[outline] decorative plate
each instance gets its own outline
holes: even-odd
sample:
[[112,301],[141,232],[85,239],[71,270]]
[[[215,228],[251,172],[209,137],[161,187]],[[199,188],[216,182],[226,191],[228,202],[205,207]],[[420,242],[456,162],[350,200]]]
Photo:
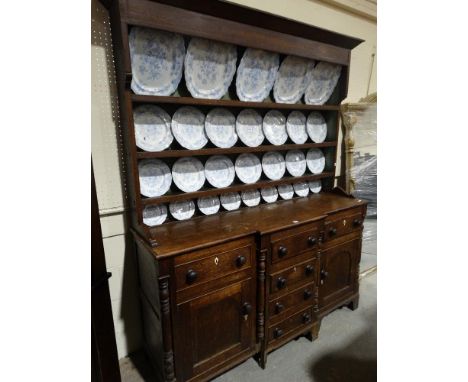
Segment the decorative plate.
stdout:
[[175,92],[181,79],[185,53],[184,38],[180,35],[175,33],[139,27],[133,27],[130,32],[129,37],[129,43],[132,73],[131,89],[137,94],[168,96]]
[[306,159],[307,163],[307,166],[312,173],[314,174],[318,174],[322,173],[325,167],[325,158],[323,153],[320,149],[316,148],[311,148],[307,153]]
[[210,215],[214,214],[218,212],[220,208],[220,201],[218,197],[219,196],[207,196],[209,197],[199,198],[197,202],[198,207],[202,213],[206,215]]
[[229,211],[236,210],[240,207],[241,203],[241,198],[238,193],[228,193],[220,196],[220,200],[221,204],[225,209]]
[[238,137],[236,131],[236,118],[229,110],[222,108],[215,108],[208,113],[205,120],[205,128],[206,134],[212,143],[218,147],[223,148],[230,148],[236,144]]
[[188,46],[185,58],[185,80],[188,90],[194,98],[219,99],[226,93],[236,71],[237,53],[237,48],[233,45],[200,38],[192,38]]
[[171,116],[161,108],[155,105],[141,105],[134,109],[133,116],[135,128],[135,138],[137,147],[138,147],[146,151],[154,152],[161,151],[169,147],[173,140],[173,136],[171,130]]
[[262,160],[262,167],[263,171],[268,178],[272,180],[276,180],[281,179],[284,175],[286,169],[284,157],[278,152],[268,152],[263,155]]
[[166,205],[163,204],[159,205],[154,205],[146,206],[143,210],[143,223],[148,226],[154,226],[162,224],[166,220],[167,216],[167,209]]
[[291,150],[286,153],[286,167],[288,171],[291,175],[296,177],[304,175],[306,168],[306,160],[305,156],[303,152],[299,150]]
[[302,144],[306,142],[308,137],[306,129],[306,119],[305,115],[301,112],[297,111],[292,111],[289,115],[286,122],[286,129],[290,139],[297,144]]
[[180,220],[185,220],[189,219],[194,215],[195,211],[195,205],[193,201],[192,200],[188,200],[186,201],[179,201],[173,202],[169,204],[169,209],[171,214],[175,219]]
[[262,167],[260,161],[256,155],[248,153],[245,153],[238,156],[235,162],[235,171],[238,177],[242,182],[247,184],[256,182],[260,179],[262,171]]
[[270,203],[271,203],[275,202],[278,198],[278,192],[276,188],[277,187],[268,187],[266,188],[262,188],[260,192],[261,192],[261,195],[265,202]]
[[285,143],[288,137],[286,130],[286,118],[282,113],[277,110],[269,110],[265,115],[263,119],[263,131],[268,141],[274,145],[281,145]]
[[236,85],[236,89],[237,95],[241,101],[260,102],[264,100],[269,94],[274,84],[279,64],[279,54],[256,49],[247,48],[244,53],[237,70]]
[[327,136],[327,125],[325,120],[323,116],[318,112],[311,112],[307,119],[307,130],[308,134],[312,141],[316,143],[320,143],[324,142]]
[[264,136],[262,128],[262,118],[260,114],[256,111],[252,109],[243,109],[238,115],[236,119],[236,130],[237,134],[240,139],[246,146],[251,147],[256,147],[260,145],[264,140]]
[[337,84],[341,73],[341,67],[340,65],[323,62],[319,62],[311,72],[310,81],[305,92],[305,104],[322,105],[329,99]]
[[298,196],[303,197],[307,196],[309,193],[309,187],[307,182],[301,182],[293,184],[293,188],[295,192]]
[[295,56],[287,56],[283,61],[280,66],[274,86],[273,91],[275,102],[292,104],[298,102],[304,93],[310,79],[311,72],[315,64],[315,61]]
[[210,157],[205,164],[205,176],[209,183],[216,188],[220,188],[227,187],[233,183],[235,176],[235,172],[234,165],[229,157],[222,155],[215,155]]
[[139,162],[138,167],[140,187],[140,192],[143,196],[152,197],[160,196],[166,193],[170,188],[172,181],[171,171],[167,165],[162,161],[158,159],[147,159]]
[[292,198],[294,194],[293,186],[289,184],[278,185],[278,192],[281,197],[281,198],[286,200],[288,199],[292,199]]
[[182,147],[192,150],[200,149],[207,144],[208,140],[206,136],[204,127],[205,121],[205,117],[203,113],[194,107],[188,106],[183,106],[176,110],[173,116],[171,126],[173,135]]
[[172,170],[172,174],[174,181],[176,185],[181,191],[188,192],[193,192],[198,190],[202,188],[204,184],[205,180],[205,174],[203,165],[201,161],[193,157],[182,157],[177,160],[173,165]]
[[241,194],[241,198],[245,205],[249,207],[257,206],[260,202],[260,192],[257,190],[246,190],[248,191],[243,191]]
[[321,191],[322,185],[320,178],[319,180],[311,181],[309,181],[308,186],[309,184],[309,188],[312,193],[318,193]]

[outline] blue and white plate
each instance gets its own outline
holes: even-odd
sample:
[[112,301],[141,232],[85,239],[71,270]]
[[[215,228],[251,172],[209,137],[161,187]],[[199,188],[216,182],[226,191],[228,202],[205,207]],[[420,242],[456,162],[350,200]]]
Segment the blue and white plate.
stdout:
[[260,192],[257,190],[247,190],[242,192],[241,193],[241,198],[245,205],[249,207],[257,206],[260,202]]
[[290,139],[297,144],[302,144],[306,142],[308,137],[306,130],[306,117],[302,112],[298,111],[292,111],[289,115],[286,122],[286,129]]
[[205,120],[205,130],[206,134],[212,143],[218,147],[223,148],[229,148],[235,145],[238,139],[236,131],[236,117],[228,110],[224,108],[215,108],[208,113]]
[[148,226],[154,226],[162,224],[166,220],[167,216],[167,207],[163,203],[159,205],[154,205],[146,206],[143,210],[143,223]]
[[307,130],[308,134],[312,141],[316,143],[320,143],[324,142],[327,136],[327,125],[325,120],[323,116],[318,112],[311,112],[308,117],[306,127],[307,125]]
[[293,188],[295,192],[298,196],[303,197],[307,196],[309,193],[309,187],[307,182],[301,182],[293,184]]
[[171,116],[161,108],[155,105],[142,105],[135,108],[133,112],[133,116],[135,128],[135,138],[137,147],[138,147],[146,151],[154,152],[161,151],[169,147],[173,140],[173,136],[171,130]]
[[210,215],[214,214],[218,212],[220,208],[220,201],[218,197],[219,196],[210,196],[206,197],[200,198],[197,201],[198,208],[199,208],[201,212],[205,215]]
[[279,54],[256,49],[247,48],[244,53],[237,70],[236,85],[236,89],[237,95],[241,101],[256,102],[261,102],[268,96],[274,84],[279,64]]
[[277,110],[271,110],[266,113],[264,117],[262,126],[264,134],[268,141],[274,145],[281,145],[285,143],[288,137],[286,129],[286,118],[282,113]]
[[312,193],[318,193],[320,192],[322,187],[322,183],[320,179],[317,180],[308,182],[309,188]]
[[306,159],[307,165],[312,174],[318,174],[322,173],[325,167],[325,158],[323,153],[320,149],[316,148],[311,148],[307,153]]
[[274,100],[279,103],[285,103],[292,104],[298,102],[304,93],[310,79],[311,72],[315,64],[315,61],[295,56],[287,56],[283,61],[280,66],[273,90]]
[[251,147],[256,147],[260,145],[264,140],[264,136],[262,126],[262,117],[256,110],[252,109],[243,109],[238,115],[236,119],[236,131],[239,138],[246,146]]
[[225,209],[229,211],[236,210],[240,207],[241,203],[241,198],[239,194],[237,193],[228,193],[220,196],[220,200],[221,204]]
[[303,152],[299,150],[291,150],[286,153],[286,167],[288,171],[291,175],[296,177],[304,175],[306,168],[306,160],[305,156]]
[[278,198],[278,192],[275,186],[272,187],[262,188],[260,192],[261,192],[261,195],[265,202],[270,203],[276,202],[276,201]]
[[235,162],[235,171],[239,179],[244,183],[248,184],[257,182],[260,179],[262,171],[262,166],[257,156],[253,154],[249,153],[245,153],[238,156]]
[[139,162],[138,166],[140,189],[140,193],[144,196],[151,197],[161,196],[167,192],[171,186],[172,180],[171,172],[168,166],[162,161],[158,159],[147,159]]
[[294,194],[294,190],[292,185],[288,184],[283,184],[278,186],[278,192],[281,198],[287,200],[292,198]]
[[192,192],[197,191],[202,188],[205,182],[205,174],[203,165],[201,161],[196,158],[192,157],[182,157],[177,160],[174,164],[172,168],[172,175],[174,182],[179,189],[185,192]]
[[222,188],[227,187],[233,183],[235,176],[235,172],[234,165],[229,157],[222,155],[216,155],[209,157],[205,164],[205,176],[209,183],[213,186],[217,188]]
[[310,81],[305,92],[305,104],[322,105],[328,101],[336,86],[340,77],[342,67],[340,65],[323,62],[319,62],[311,72]]
[[262,167],[263,171],[268,178],[272,180],[276,180],[281,179],[284,175],[286,169],[284,157],[278,152],[268,152],[263,155],[262,160]]
[[196,98],[215,99],[220,99],[227,91],[232,81],[236,71],[237,51],[236,47],[233,45],[200,38],[192,38],[188,46],[185,58],[185,81],[188,89],[192,96]]
[[188,200],[186,201],[179,201],[173,202],[169,204],[169,210],[171,214],[175,219],[180,220],[185,220],[189,219],[194,215],[195,211],[195,205],[193,201],[192,200]]
[[205,116],[202,112],[195,108],[190,106],[183,106],[176,110],[172,118],[171,126],[174,137],[181,146],[187,149],[193,150],[200,149],[206,145],[208,141],[205,131]]
[[132,72],[132,76],[131,89],[137,94],[168,96],[175,92],[181,79],[185,53],[184,38],[180,35],[175,33],[140,27],[133,27],[130,32],[129,37],[129,43]]

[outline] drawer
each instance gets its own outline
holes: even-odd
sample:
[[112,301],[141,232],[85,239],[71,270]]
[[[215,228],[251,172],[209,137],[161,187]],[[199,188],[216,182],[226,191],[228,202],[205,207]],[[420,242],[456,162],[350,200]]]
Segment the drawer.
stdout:
[[176,261],[175,272],[176,286],[177,290],[180,290],[205,283],[209,281],[224,277],[233,273],[245,270],[251,267],[254,262],[255,247],[253,240],[241,240],[228,243],[224,245],[215,246],[205,250],[193,252],[179,257]]
[[331,240],[338,237],[342,236],[361,229],[363,222],[363,212],[361,208],[355,208],[341,212],[334,214],[328,216],[325,221],[324,236],[324,241]]
[[314,299],[315,284],[313,283],[301,287],[296,289],[284,296],[274,299],[269,302],[269,316],[271,320],[276,319],[293,314],[294,312],[304,308],[304,307],[313,305]]
[[310,307],[302,311],[291,316],[275,325],[270,326],[268,330],[268,341],[280,340],[282,338],[286,337],[288,333],[296,330],[304,326],[304,329],[313,322],[314,318],[313,312],[311,307]]
[[270,275],[270,291],[272,295],[276,293],[284,292],[285,294],[293,290],[303,284],[312,283],[312,282],[316,284],[316,280],[318,280],[318,275],[319,267],[318,260],[315,256],[314,258],[290,267]]
[[318,249],[321,224],[322,220],[318,222],[287,230],[276,233],[271,237],[271,262],[274,264],[283,260],[289,259],[300,254],[305,251],[309,250]]

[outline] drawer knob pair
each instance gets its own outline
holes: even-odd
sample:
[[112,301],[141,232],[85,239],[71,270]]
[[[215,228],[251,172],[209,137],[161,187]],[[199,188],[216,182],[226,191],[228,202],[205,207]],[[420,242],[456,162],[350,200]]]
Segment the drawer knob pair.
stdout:
[[312,292],[310,290],[306,289],[304,292],[304,300],[307,300],[311,298],[312,296]]
[[353,221],[353,225],[356,226],[360,226],[362,223],[363,222],[359,219],[354,219]]
[[329,273],[327,271],[323,270],[321,270],[320,275],[321,275],[321,279],[324,279],[328,277]]
[[278,302],[275,305],[275,312],[278,314],[282,311],[284,310],[284,305],[282,303]]
[[308,244],[311,246],[315,245],[317,243],[317,239],[315,237],[311,236],[309,236],[308,239]]
[[306,324],[310,322],[311,322],[311,317],[309,313],[304,313],[302,317],[302,320],[304,324]]
[[187,284],[191,284],[196,281],[196,280],[198,276],[197,272],[191,269],[187,272],[186,276],[186,280]]
[[276,328],[274,331],[274,338],[278,338],[283,335],[283,330],[279,328]]
[[336,228],[332,228],[329,230],[329,234],[332,236],[336,235],[337,231],[337,230]]
[[250,314],[252,310],[252,307],[250,303],[246,302],[245,302],[242,307],[242,314],[246,316]]
[[305,271],[306,276],[309,276],[313,274],[314,272],[314,267],[310,264],[306,266]]
[[241,255],[239,255],[236,260],[236,264],[239,268],[243,266],[244,264],[245,266],[246,261],[246,257]]
[[281,258],[287,255],[288,251],[288,249],[286,247],[282,246],[281,245],[278,249],[278,256]]
[[282,277],[278,277],[277,281],[277,285],[278,289],[281,289],[285,287],[286,285],[286,278]]

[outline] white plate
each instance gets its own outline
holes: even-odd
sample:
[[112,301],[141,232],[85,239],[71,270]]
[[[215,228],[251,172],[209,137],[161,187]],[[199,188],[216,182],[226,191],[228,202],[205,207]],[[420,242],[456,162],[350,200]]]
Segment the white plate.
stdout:
[[282,113],[277,110],[269,110],[265,115],[263,119],[263,131],[268,141],[274,145],[281,145],[285,143],[288,137],[286,130],[286,118]]
[[154,205],[146,206],[143,210],[143,223],[148,226],[154,226],[162,224],[166,220],[167,216],[167,209],[166,205],[163,204],[159,205]]
[[286,168],[284,157],[278,152],[268,152],[263,155],[262,160],[262,167],[263,171],[268,178],[272,180],[276,180],[281,179],[284,175]]
[[160,196],[166,193],[170,188],[172,181],[171,171],[167,165],[162,161],[158,159],[147,159],[139,162],[138,167],[140,187],[140,192],[143,196],[152,197]]
[[210,157],[209,157],[205,164],[205,176],[209,183],[216,188],[220,188],[227,187],[233,183],[235,176],[235,172],[234,165],[229,157],[222,155],[215,155]]
[[256,49],[247,48],[244,53],[237,70],[236,85],[236,91],[238,96],[241,101],[260,102],[264,100],[269,94],[274,84],[279,64],[279,54]]
[[131,89],[137,94],[168,96],[175,92],[181,79],[185,53],[184,39],[181,35],[169,32],[139,27],[133,27],[130,32],[129,37],[129,43],[132,73]]
[[275,202],[278,198],[278,192],[276,188],[277,187],[268,187],[266,188],[262,188],[260,192],[261,192],[261,195],[265,202],[270,203],[271,203]]
[[293,188],[295,192],[298,196],[303,197],[307,196],[309,193],[309,187],[307,182],[301,182],[293,184]]
[[248,191],[243,191],[241,194],[241,198],[245,205],[249,207],[257,206],[260,202],[260,192],[257,190],[246,190]]
[[238,115],[236,119],[236,131],[239,138],[246,146],[251,147],[256,147],[260,145],[264,140],[264,136],[262,126],[262,118],[260,114],[256,111],[252,109],[243,109]]
[[299,150],[291,150],[286,153],[286,167],[288,171],[291,175],[296,177],[304,175],[307,166],[306,164],[306,160],[305,156],[303,152]]
[[292,111],[289,115],[286,122],[286,126],[287,132],[290,138],[294,143],[298,144],[302,144],[306,142],[308,137],[306,129],[306,119],[305,115],[301,112],[297,111]]
[[320,179],[313,181],[309,181],[308,186],[309,184],[309,188],[312,193],[318,193],[321,191],[322,185],[321,180]]
[[222,148],[230,148],[236,144],[238,137],[236,131],[236,118],[229,110],[222,108],[215,108],[208,113],[205,120],[205,128],[206,134],[212,143],[216,146]]
[[320,143],[324,142],[327,136],[327,126],[326,122],[324,118],[320,113],[316,112],[311,112],[307,119],[307,130],[308,134],[312,141],[316,143]]
[[173,116],[171,125],[173,134],[178,143],[184,148],[192,150],[200,149],[206,145],[208,141],[205,132],[205,117],[203,113],[194,107],[188,106],[183,106],[176,110]]
[[201,161],[196,158],[192,157],[182,157],[177,160],[173,165],[172,170],[172,174],[174,182],[179,189],[185,192],[193,192],[198,190],[202,188],[204,184],[205,180],[205,174],[203,165]]
[[199,198],[197,202],[198,207],[202,213],[206,215],[210,215],[214,214],[218,212],[220,208],[220,201],[218,197],[219,196],[207,196],[209,197]]
[[262,171],[262,167],[260,161],[256,155],[248,153],[245,153],[238,156],[235,162],[235,171],[239,179],[244,183],[255,183],[260,179]]
[[311,72],[310,81],[305,92],[305,104],[321,105],[328,101],[338,82],[341,72],[341,67],[340,65],[323,62],[319,62]]
[[225,209],[229,211],[236,210],[240,207],[241,203],[241,198],[239,194],[237,193],[228,193],[220,196],[220,200],[221,204]]
[[294,194],[293,186],[289,184],[278,185],[278,192],[281,197],[281,198],[286,200],[288,199],[292,199],[292,198]]
[[185,80],[188,90],[194,98],[219,99],[226,93],[236,71],[237,51],[236,47],[233,45],[200,38],[192,38],[188,46],[185,58]]
[[273,91],[275,102],[292,104],[298,102],[301,98],[308,84],[310,77],[311,71],[315,65],[315,61],[295,56],[287,56],[283,61],[280,66],[274,86]]
[[322,173],[325,167],[325,158],[323,153],[320,149],[316,148],[311,148],[307,153],[306,159],[307,165],[307,166],[312,173],[313,174],[318,174]]
[[142,105],[135,108],[133,112],[133,116],[135,128],[135,135],[136,145],[143,150],[151,152],[161,151],[169,147],[173,140],[173,136],[171,130],[171,116],[161,108],[155,105]]
[[189,219],[194,215],[195,211],[195,205],[193,201],[192,200],[189,200],[185,201],[177,201],[169,204],[169,210],[171,214],[175,219],[180,220],[185,220]]

